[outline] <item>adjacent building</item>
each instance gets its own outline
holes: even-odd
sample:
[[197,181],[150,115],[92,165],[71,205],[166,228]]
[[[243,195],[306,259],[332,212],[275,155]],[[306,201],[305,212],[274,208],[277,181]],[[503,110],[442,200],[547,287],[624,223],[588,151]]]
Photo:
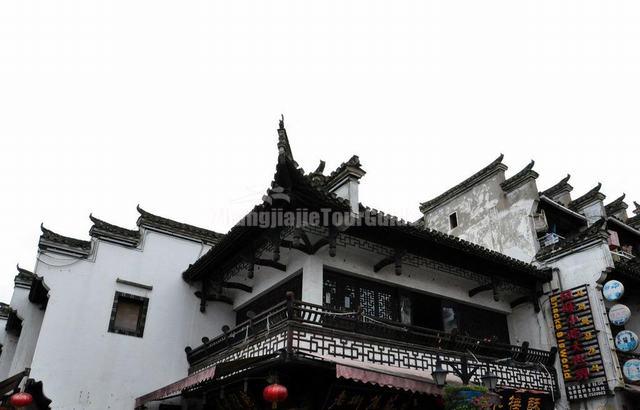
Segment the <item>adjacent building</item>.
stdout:
[[[618,351],[614,338],[623,328],[610,325],[608,313],[613,304],[606,301],[602,294],[603,283],[617,279],[626,284],[627,293],[622,301],[631,307],[631,318],[624,328],[639,332],[638,301],[635,289],[639,278],[640,234],[639,208],[637,202],[633,217],[628,215],[624,195],[607,204],[600,183],[583,195],[573,199],[569,174],[552,187],[539,191],[536,182],[538,175],[533,169],[534,161],[510,177],[505,176],[507,169],[502,155],[480,171],[438,197],[421,204],[420,209],[424,216],[418,221],[419,225],[468,240],[534,265],[552,270],[553,278],[550,283],[553,291],[542,296],[539,302],[543,308],[536,316],[537,323],[547,330],[543,343],[558,344],[561,358],[566,354],[567,362],[565,368],[558,362],[560,381],[566,394],[559,405],[593,409],[600,408],[632,409],[638,393],[637,381],[625,376],[621,366],[637,355]],[[563,322],[561,327],[556,327],[558,314],[566,314],[573,319],[583,318],[590,323],[573,332],[578,341],[558,339],[558,333],[567,333],[567,323]],[[561,292],[571,300],[562,312]],[[574,306],[590,306],[584,313],[570,310]],[[571,301],[583,294],[578,303]]]

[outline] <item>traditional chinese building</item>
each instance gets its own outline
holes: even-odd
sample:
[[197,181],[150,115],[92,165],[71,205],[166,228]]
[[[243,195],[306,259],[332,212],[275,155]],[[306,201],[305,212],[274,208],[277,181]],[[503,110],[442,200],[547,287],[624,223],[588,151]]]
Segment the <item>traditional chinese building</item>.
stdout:
[[[622,330],[640,331],[640,317],[635,313],[623,328],[610,323],[612,303],[606,301],[602,294],[603,284],[616,279],[627,284],[625,302],[637,313],[640,298],[636,295],[640,249],[640,212],[636,203],[635,216],[628,217],[623,195],[607,205],[600,184],[580,197],[572,199],[569,175],[547,190],[539,191],[536,185],[538,173],[533,170],[533,161],[511,177],[506,177],[507,168],[501,156],[476,174],[434,199],[423,203],[420,208],[424,217],[417,223],[474,242],[534,265],[552,270],[551,292],[540,297],[541,310],[535,314],[537,322],[547,329],[542,344],[556,344],[560,350],[557,368],[563,393],[559,406],[584,409],[598,409],[608,406],[619,409],[634,409],[638,393],[637,380],[631,380],[624,374],[622,366],[630,359],[639,359],[633,352],[620,352],[616,345],[615,337]],[[626,313],[623,307],[615,310]]]
[[[387,409],[442,408],[443,387],[487,383],[506,408],[551,409],[566,396],[553,330],[544,320],[550,294],[560,288],[552,268],[522,256],[538,252],[529,244],[503,241],[512,253],[491,246],[403,220],[362,204],[357,189],[365,173],[357,155],[325,175],[323,161],[314,172],[306,173],[296,163],[283,122],[279,125],[276,168],[272,183],[262,200],[225,235],[140,211],[136,229],[121,228],[91,216],[93,224],[87,240],[65,237],[43,227],[34,272],[19,269],[12,304],[3,308],[6,323],[0,362],[1,380],[28,370],[28,381],[52,402],[36,407],[59,409],[253,409],[272,408],[267,399],[282,399],[279,409]],[[507,189],[517,191],[522,182],[512,180]],[[27,376],[23,374],[12,389],[21,389]],[[483,175],[495,175],[496,162]],[[461,212],[457,224],[468,223]],[[567,293],[556,296],[568,303]],[[280,389],[276,384],[287,389],[286,400]]]

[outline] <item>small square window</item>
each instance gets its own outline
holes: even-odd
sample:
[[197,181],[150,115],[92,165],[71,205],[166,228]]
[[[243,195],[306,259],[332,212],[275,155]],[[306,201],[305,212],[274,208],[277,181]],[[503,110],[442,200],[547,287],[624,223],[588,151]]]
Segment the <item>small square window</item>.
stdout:
[[120,292],[116,292],[114,299],[108,331],[115,333],[139,337],[143,336],[149,299],[147,298]]
[[457,213],[455,212],[450,215],[449,216],[450,229],[456,228],[458,226],[458,222]]

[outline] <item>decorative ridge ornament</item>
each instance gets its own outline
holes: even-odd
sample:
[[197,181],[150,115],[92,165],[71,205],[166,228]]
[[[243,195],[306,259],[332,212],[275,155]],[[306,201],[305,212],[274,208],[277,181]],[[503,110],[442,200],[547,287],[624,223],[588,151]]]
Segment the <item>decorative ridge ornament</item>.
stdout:
[[568,182],[572,175],[567,174],[568,175],[551,187],[541,192],[540,193],[541,197],[543,195],[551,198],[556,195],[562,192],[570,192],[574,189]]
[[602,185],[599,181],[598,184],[593,188],[585,194],[578,198],[572,201],[568,205],[568,207],[573,210],[580,210],[584,206],[590,203],[598,200],[602,201],[607,197],[600,192]]

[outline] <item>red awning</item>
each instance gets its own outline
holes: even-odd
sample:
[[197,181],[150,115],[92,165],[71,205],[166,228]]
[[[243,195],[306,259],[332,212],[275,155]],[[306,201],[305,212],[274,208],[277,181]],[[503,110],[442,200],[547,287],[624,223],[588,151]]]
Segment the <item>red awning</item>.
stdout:
[[[400,368],[392,366],[339,358],[328,355],[308,355],[322,360],[332,362],[336,364],[336,377],[348,379],[359,382],[375,384],[381,386],[434,395],[443,395],[442,388],[438,387],[429,372],[418,370]],[[463,384],[460,378],[453,374],[447,375],[447,384],[459,385]]]
[[336,364],[336,377],[348,379],[364,383],[370,383],[385,387],[389,387],[408,391],[433,395],[442,395],[442,389],[436,385],[431,379],[410,376],[404,373],[391,368],[388,369],[383,372],[371,369],[341,364]]
[[216,378],[222,378],[230,374],[235,374],[249,369],[261,363],[265,363],[269,360],[278,357],[279,353],[275,353],[267,355],[252,357],[225,362],[221,362],[216,365],[194,373],[180,380],[137,398],[135,404],[136,408],[143,406],[146,402],[161,400],[165,399],[182,392],[183,390],[195,387],[198,385]]
[[143,406],[146,403],[152,401],[160,400],[181,392],[183,390],[214,378],[216,373],[216,367],[213,366],[193,374],[152,392],[137,398],[135,404],[136,408]]

